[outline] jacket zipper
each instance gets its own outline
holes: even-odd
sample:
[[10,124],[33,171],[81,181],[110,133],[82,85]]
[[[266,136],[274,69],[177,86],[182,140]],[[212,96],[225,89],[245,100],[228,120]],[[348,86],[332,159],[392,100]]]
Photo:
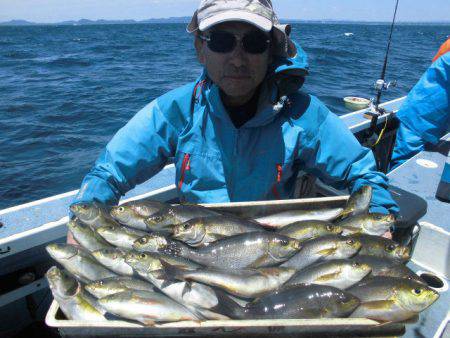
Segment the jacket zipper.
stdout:
[[277,164],[276,167],[277,173],[277,177],[276,182],[273,186],[272,191],[276,199],[281,199],[278,191],[277,187],[280,183],[282,178],[282,166],[281,164]]
[[186,170],[190,170],[190,154],[186,153],[183,160],[181,169],[180,178],[178,186],[178,188],[180,191],[183,185],[185,176],[185,172]]

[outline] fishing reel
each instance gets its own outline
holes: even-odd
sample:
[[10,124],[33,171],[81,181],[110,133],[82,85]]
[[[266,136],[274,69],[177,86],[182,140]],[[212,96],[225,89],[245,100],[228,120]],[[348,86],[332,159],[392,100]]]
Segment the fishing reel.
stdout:
[[397,85],[397,80],[395,80],[391,82],[386,82],[385,80],[381,79],[380,79],[376,81],[374,85],[374,89],[378,92],[387,91],[392,85],[392,87],[396,87]]
[[386,92],[390,87],[396,87],[397,85],[397,80],[387,82],[381,78],[374,83],[374,88],[376,92],[377,96],[376,98],[371,98],[369,106],[369,111],[365,114],[369,118],[373,118],[374,116],[378,117],[385,114],[386,113],[385,109],[379,107],[379,99],[381,96],[382,92]]

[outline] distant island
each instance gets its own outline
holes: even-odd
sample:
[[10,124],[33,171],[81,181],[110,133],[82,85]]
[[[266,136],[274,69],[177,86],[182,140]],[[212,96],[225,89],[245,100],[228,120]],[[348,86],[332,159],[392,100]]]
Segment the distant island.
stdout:
[[[12,20],[5,22],[0,22],[0,26],[27,26],[50,25],[52,26],[67,25],[75,26],[80,25],[106,25],[129,24],[144,24],[151,23],[160,24],[181,23],[185,24],[190,23],[191,17],[170,17],[168,18],[158,18],[142,20],[106,20],[102,19],[96,20],[83,19],[77,20],[66,21],[55,23],[37,23],[24,20]],[[339,20],[309,20],[287,19],[282,19],[281,22],[298,23],[316,23],[329,24],[390,24],[390,22],[359,21]],[[410,24],[419,25],[450,25],[450,21],[445,22],[398,22],[398,24],[405,25],[412,25]]]
[[0,22],[0,25],[5,26],[19,26],[42,25],[103,25],[126,24],[152,23],[189,23],[192,17],[171,17],[169,18],[162,18],[148,19],[139,21],[135,20],[103,20],[105,19],[93,20],[85,19],[57,22],[59,23],[37,23],[24,20],[13,20],[5,22]]

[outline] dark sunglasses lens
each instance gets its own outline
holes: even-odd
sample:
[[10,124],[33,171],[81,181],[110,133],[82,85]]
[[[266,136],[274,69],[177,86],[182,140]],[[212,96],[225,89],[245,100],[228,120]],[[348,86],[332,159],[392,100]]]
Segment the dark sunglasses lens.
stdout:
[[220,32],[216,31],[218,32],[211,32],[210,37],[209,35],[210,40],[208,42],[208,46],[211,51],[219,53],[227,53],[231,52],[235,48],[236,40],[234,35],[230,33],[224,32]]
[[268,38],[263,32],[258,31],[254,31],[245,35],[243,39],[243,46],[245,50],[249,53],[254,54],[261,54],[265,52],[268,48],[269,45]]

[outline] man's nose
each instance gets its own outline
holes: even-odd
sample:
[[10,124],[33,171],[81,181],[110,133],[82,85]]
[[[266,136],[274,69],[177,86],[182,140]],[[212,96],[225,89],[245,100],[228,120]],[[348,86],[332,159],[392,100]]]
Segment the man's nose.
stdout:
[[248,61],[247,55],[243,48],[242,47],[241,43],[237,43],[237,44],[235,48],[232,53],[230,63],[236,67],[239,68],[247,65]]

